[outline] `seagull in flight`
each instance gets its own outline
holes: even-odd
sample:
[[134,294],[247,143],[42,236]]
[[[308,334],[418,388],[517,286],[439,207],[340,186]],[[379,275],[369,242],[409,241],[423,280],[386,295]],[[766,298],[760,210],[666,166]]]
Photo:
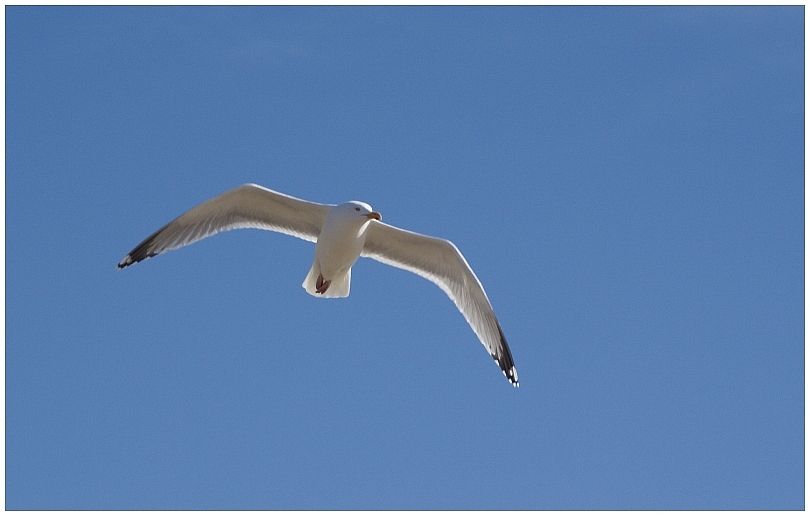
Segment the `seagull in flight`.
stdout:
[[147,238],[122,259],[117,267],[121,269],[156,255],[185,246],[222,231],[243,228],[258,228],[287,234],[315,243],[314,261],[302,285],[306,292],[316,297],[333,298],[348,297],[350,289],[351,268],[360,256],[412,272],[433,282],[447,294],[463,315],[481,342],[512,385],[518,387],[518,376],[508,344],[482,285],[456,246],[450,241],[408,231],[381,222],[381,215],[364,202],[352,201],[337,205],[320,204],[295,198],[255,184],[245,184],[202,203],[170,222]]

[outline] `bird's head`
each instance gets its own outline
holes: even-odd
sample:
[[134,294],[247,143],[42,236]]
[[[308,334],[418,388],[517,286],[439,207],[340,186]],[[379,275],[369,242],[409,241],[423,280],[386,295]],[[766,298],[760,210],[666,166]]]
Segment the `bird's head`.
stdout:
[[380,221],[382,216],[377,212],[373,211],[370,205],[359,201],[350,201],[338,206],[338,209],[345,213],[345,216],[350,216],[361,219],[365,222],[372,219]]

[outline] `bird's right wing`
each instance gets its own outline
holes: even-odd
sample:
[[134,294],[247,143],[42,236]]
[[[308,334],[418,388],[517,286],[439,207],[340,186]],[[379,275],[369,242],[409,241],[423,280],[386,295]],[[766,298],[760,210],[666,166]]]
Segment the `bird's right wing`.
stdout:
[[136,247],[118,263],[118,268],[123,268],[158,254],[185,246],[222,231],[240,228],[256,228],[276,231],[314,242],[317,240],[331,206],[302,200],[253,184],[246,184],[228,191],[193,208],[154,233]]
[[457,247],[450,241],[420,234],[373,220],[369,223],[362,255],[392,266],[410,271],[427,279],[439,286],[456,305],[491,356],[507,378],[514,386],[518,386],[518,376],[510,350],[495,314],[480,282]]

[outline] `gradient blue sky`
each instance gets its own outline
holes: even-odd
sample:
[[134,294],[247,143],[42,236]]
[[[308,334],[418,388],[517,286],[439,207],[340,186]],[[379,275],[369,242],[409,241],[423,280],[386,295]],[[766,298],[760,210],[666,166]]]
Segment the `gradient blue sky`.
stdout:
[[[6,507],[10,509],[802,509],[804,499],[804,7],[554,8],[95,8],[6,7]],[[482,281],[510,343],[522,387],[510,386],[443,291],[417,276],[367,260],[356,263],[349,299],[325,301],[308,296],[300,285],[312,261],[312,244],[256,229],[230,232],[120,271],[115,266],[141,239],[196,204],[247,181],[318,202],[367,201],[391,224],[455,241]]]

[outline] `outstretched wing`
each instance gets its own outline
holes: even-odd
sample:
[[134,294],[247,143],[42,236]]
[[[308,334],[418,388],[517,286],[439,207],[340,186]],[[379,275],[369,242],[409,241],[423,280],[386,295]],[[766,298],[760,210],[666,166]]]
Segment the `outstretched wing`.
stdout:
[[408,231],[373,220],[368,226],[365,246],[361,255],[417,274],[435,283],[450,297],[464,316],[482,343],[508,379],[515,387],[519,386],[518,377],[508,345],[489,301],[480,282],[460,252],[452,242]]
[[118,265],[119,269],[167,251],[179,248],[220,232],[240,228],[257,228],[280,232],[315,242],[319,234],[331,206],[302,200],[253,184],[246,184],[228,191],[193,208],[161,228],[132,250]]

